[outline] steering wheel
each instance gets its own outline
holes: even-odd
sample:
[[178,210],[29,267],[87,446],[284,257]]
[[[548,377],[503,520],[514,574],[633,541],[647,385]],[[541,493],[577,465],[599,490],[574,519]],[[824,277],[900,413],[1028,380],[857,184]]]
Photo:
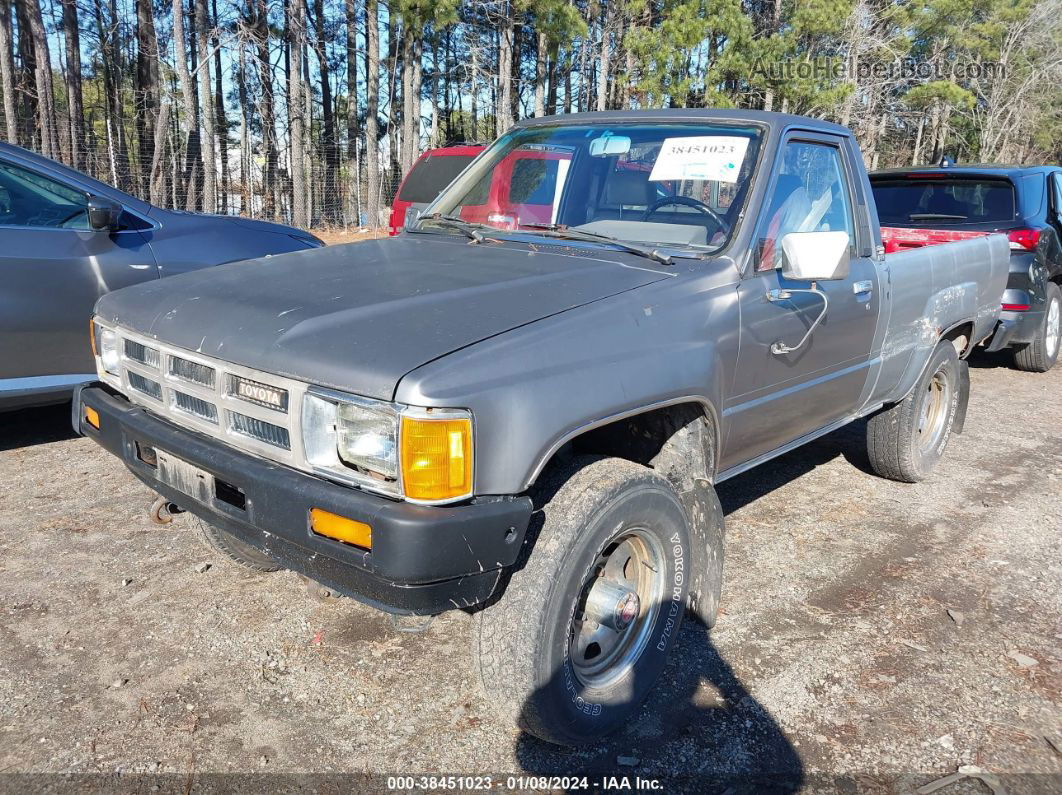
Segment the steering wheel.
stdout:
[[729,232],[729,224],[717,213],[705,203],[691,197],[679,196],[666,196],[652,203],[645,211],[641,220],[648,221],[661,207],[672,205],[679,205],[691,207],[712,219],[719,227],[720,231]]

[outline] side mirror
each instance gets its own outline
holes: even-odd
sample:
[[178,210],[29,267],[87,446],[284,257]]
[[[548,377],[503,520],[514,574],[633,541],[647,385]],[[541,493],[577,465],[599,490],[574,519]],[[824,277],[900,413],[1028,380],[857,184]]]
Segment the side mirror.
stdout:
[[113,200],[95,195],[88,198],[86,208],[89,226],[94,231],[113,231],[118,228],[119,220],[122,210],[122,206]]
[[848,233],[843,231],[812,231],[810,232],[795,232],[784,235],[781,242],[784,255],[782,274],[787,279],[803,281],[820,281],[844,279],[848,276],[850,257],[850,239]]

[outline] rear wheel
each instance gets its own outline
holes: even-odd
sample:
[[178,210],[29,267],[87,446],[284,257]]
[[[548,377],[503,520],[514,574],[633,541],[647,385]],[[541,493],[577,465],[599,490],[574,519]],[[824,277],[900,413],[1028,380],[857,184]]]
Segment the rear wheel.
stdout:
[[867,443],[870,462],[876,473],[887,478],[904,482],[918,482],[928,476],[943,454],[952,433],[962,394],[960,374],[960,360],[953,344],[946,340],[938,344],[925,371],[913,391],[901,402],[872,416],[867,427]]
[[259,572],[277,572],[281,567],[273,558],[249,544],[239,539],[230,533],[200,519],[196,518],[204,541],[214,550],[219,552],[245,568]]
[[1014,364],[1019,369],[1032,372],[1048,372],[1057,361],[1062,340],[1062,292],[1058,285],[1049,282],[1046,291],[1046,308],[1041,326],[1034,341],[1014,351]]
[[542,508],[542,525],[529,558],[513,575],[500,601],[477,614],[474,651],[484,692],[506,718],[545,741],[566,745],[585,744],[622,727],[633,716],[659,676],[679,629],[687,601],[691,546],[686,511],[669,483],[650,469],[624,460],[583,458]]

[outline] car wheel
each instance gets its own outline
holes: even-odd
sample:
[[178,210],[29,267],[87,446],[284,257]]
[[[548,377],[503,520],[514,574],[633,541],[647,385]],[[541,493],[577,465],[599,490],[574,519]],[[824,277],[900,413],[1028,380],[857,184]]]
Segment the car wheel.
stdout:
[[962,364],[952,343],[946,340],[938,344],[925,371],[914,389],[904,400],[872,416],[867,426],[867,449],[872,468],[880,476],[903,482],[917,482],[926,478],[940,459],[951,437],[963,393],[960,374]]
[[515,572],[499,601],[476,614],[475,650],[483,691],[505,717],[540,739],[560,745],[586,744],[627,724],[658,678],[679,630],[687,603],[691,545],[687,514],[669,482],[644,466],[616,458],[581,458],[562,476],[560,486],[541,509],[542,524],[525,565]]
[[1058,360],[1060,345],[1062,341],[1062,291],[1057,284],[1049,282],[1046,291],[1046,308],[1041,326],[1034,341],[1014,351],[1014,363],[1017,369],[1032,372],[1048,372]]
[[273,558],[249,544],[239,539],[232,534],[200,519],[196,518],[204,540],[212,549],[223,554],[243,567],[258,572],[275,572],[282,568]]

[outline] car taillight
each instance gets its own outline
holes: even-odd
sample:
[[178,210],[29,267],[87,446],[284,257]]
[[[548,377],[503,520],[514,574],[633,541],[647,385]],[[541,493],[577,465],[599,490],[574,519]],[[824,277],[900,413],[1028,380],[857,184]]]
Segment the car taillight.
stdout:
[[1007,311],[1026,311],[1030,309],[1030,304],[1022,304],[1002,303],[1002,310]]
[[1040,231],[1036,229],[1023,228],[1012,230],[1008,233],[1011,250],[1024,250],[1033,251],[1037,247],[1040,235]]

